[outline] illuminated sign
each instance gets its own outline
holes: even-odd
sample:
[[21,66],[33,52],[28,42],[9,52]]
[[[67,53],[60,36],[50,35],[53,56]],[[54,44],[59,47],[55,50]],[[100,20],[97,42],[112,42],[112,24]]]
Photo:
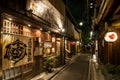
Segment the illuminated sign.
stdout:
[[117,40],[118,38],[117,34],[114,32],[107,32],[105,35],[104,40],[105,38],[105,41],[109,42],[113,42]]

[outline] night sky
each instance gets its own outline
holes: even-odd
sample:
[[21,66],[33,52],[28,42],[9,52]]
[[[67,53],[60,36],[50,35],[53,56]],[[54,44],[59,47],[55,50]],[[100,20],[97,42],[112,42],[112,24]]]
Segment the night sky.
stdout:
[[[90,22],[90,14],[87,13],[91,13],[94,11],[88,11],[87,2],[87,0],[63,0],[67,2],[65,3],[69,10],[69,13],[70,11],[73,17],[75,22],[76,22],[75,27],[76,27],[81,30],[82,30],[82,39],[86,45],[90,40],[89,38],[90,38],[91,25]],[[79,22],[83,22],[83,26],[79,26]],[[77,27],[76,25],[77,23]]]
[[70,8],[70,10],[77,22],[82,21],[85,16],[85,7],[87,7],[83,4],[85,4],[83,0],[72,0],[71,4],[73,5],[70,5],[69,10]]
[[77,23],[79,24],[79,22],[86,20],[86,9],[87,5],[86,4],[86,0],[66,0],[66,4],[69,10]]

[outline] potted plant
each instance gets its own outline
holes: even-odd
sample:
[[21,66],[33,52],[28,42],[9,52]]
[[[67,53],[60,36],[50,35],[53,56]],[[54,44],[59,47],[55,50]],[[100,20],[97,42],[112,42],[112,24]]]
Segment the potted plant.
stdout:
[[112,79],[116,80],[120,80],[120,65],[107,64],[105,65],[101,68],[102,72],[105,76],[106,80],[114,80]]
[[48,55],[50,56],[45,57],[44,60],[44,69],[48,72],[52,72],[53,64],[53,60],[54,60],[52,56]]

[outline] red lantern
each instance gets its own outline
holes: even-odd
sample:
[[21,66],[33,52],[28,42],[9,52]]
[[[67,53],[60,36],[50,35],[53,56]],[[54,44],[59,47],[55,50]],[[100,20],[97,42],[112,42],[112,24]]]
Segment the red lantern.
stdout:
[[113,42],[117,40],[118,38],[117,33],[113,32],[107,32],[105,35],[104,40],[105,38],[105,41],[109,42]]
[[74,45],[76,43],[73,41],[71,41],[70,44]]

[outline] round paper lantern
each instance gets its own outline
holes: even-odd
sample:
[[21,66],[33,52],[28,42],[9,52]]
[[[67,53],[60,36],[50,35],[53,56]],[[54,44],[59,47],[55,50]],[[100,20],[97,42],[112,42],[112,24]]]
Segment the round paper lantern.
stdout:
[[74,45],[76,43],[73,41],[71,41],[70,44]]
[[113,42],[117,40],[118,38],[117,34],[114,32],[107,32],[105,35],[104,40],[105,38],[105,41],[109,42]]

